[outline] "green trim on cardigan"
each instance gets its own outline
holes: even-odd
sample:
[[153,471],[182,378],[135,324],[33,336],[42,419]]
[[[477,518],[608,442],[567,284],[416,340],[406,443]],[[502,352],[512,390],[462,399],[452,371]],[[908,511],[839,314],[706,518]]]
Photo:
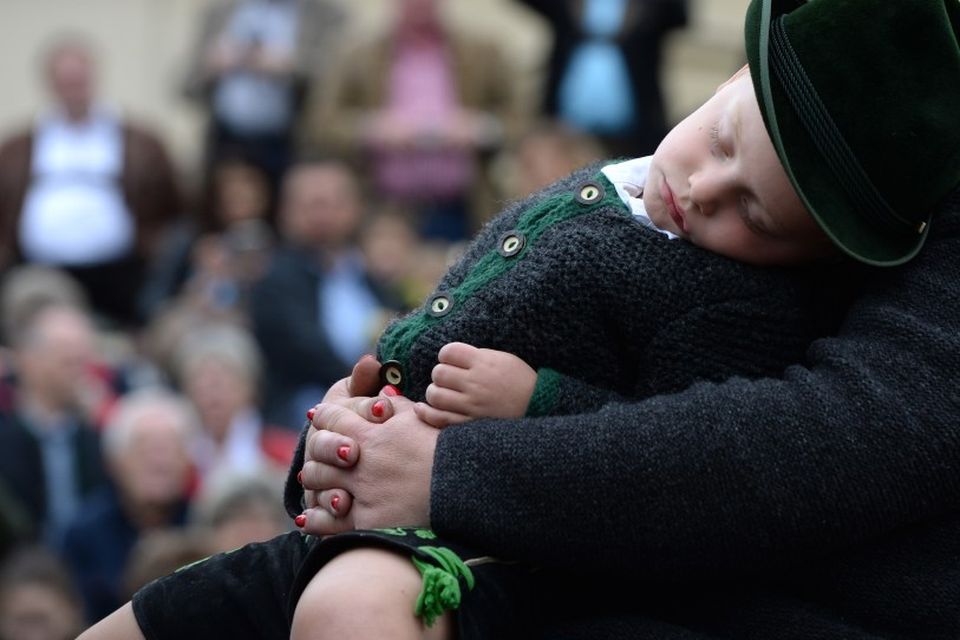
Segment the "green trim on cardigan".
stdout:
[[[430,304],[434,296],[429,297],[418,313],[412,314],[388,327],[381,337],[380,356],[382,361],[396,360],[402,363],[406,361],[416,340],[433,325],[459,313],[463,301],[517,265],[546,230],[559,223],[570,220],[604,206],[615,206],[630,215],[612,183],[601,173],[597,173],[591,180],[578,184],[573,190],[559,193],[545,200],[525,213],[519,220],[514,230],[523,235],[525,240],[523,248],[511,257],[505,257],[495,248],[479,259],[460,284],[451,290],[434,292],[443,294],[453,299],[453,307],[441,317],[430,316]],[[604,196],[588,204],[583,203],[576,198],[586,182],[593,182],[602,186]],[[400,387],[404,392],[404,383]]]
[[564,376],[555,370],[545,367],[539,369],[537,373],[537,381],[526,411],[526,416],[533,417],[550,415],[557,403],[561,385]]

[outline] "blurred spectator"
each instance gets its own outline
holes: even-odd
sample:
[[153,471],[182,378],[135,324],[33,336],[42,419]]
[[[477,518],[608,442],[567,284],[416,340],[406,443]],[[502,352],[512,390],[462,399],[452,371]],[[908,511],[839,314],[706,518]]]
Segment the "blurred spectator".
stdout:
[[295,166],[284,180],[279,215],[281,243],[264,278],[254,287],[251,302],[253,328],[262,348],[269,374],[265,382],[264,407],[268,420],[295,428],[303,424],[305,411],[318,402],[326,388],[349,372],[351,366],[362,354],[372,351],[381,323],[381,309],[393,303],[371,282],[356,241],[365,210],[355,177],[343,162],[325,161]]
[[172,165],[161,142],[151,133],[98,102],[94,92],[95,61],[90,47],[79,39],[62,39],[54,45],[45,58],[47,79],[55,105],[29,129],[13,136],[0,146],[0,267],[25,261],[62,267],[77,278],[89,295],[94,311],[124,327],[137,323],[134,302],[145,264],[167,223],[180,213],[178,195]]
[[582,132],[560,121],[544,120],[521,135],[510,153],[505,156],[506,162],[503,191],[516,199],[523,198],[540,190],[580,168],[606,157],[604,148],[594,136]]
[[105,427],[102,443],[104,459],[112,483],[87,499],[66,533],[63,555],[80,587],[89,623],[96,622],[124,603],[125,590],[122,582],[130,552],[138,539],[149,530],[185,524],[188,493],[192,476],[189,449],[199,430],[198,417],[187,401],[174,394],[158,389],[143,389],[129,394],[121,399]]
[[87,300],[85,294],[77,282],[59,269],[38,265],[23,264],[7,269],[0,284],[0,328],[2,332],[0,339],[0,413],[12,411],[15,382],[15,368],[9,346],[22,327],[31,319],[38,309],[52,303],[60,303],[87,309]]
[[185,221],[172,229],[165,240],[139,298],[143,316],[154,319],[172,303],[186,306],[208,319],[224,319],[246,322],[248,314],[247,303],[251,284],[262,276],[275,241],[271,212],[273,196],[267,175],[258,166],[238,155],[219,161],[212,170],[206,196],[197,221]]
[[685,26],[687,19],[687,0],[519,0],[545,17],[553,29],[554,42],[546,78],[544,113],[598,136],[613,156],[635,157],[652,153],[667,130],[660,79],[662,44],[670,30]]
[[28,547],[21,549],[6,557],[0,570],[0,637],[4,640],[73,640],[84,628],[80,599],[66,569],[52,552],[42,547]]
[[424,237],[458,241],[471,235],[478,223],[494,212],[486,174],[488,158],[520,123],[518,76],[498,45],[451,21],[443,14],[443,0],[400,0],[394,3],[391,19],[385,29],[357,43],[347,52],[332,78],[328,102],[319,107],[314,129],[319,144],[331,145],[369,169],[376,194],[419,211],[418,230]]
[[135,592],[154,579],[173,573],[177,569],[208,557],[213,552],[208,532],[188,528],[168,528],[152,530],[144,533],[137,541],[130,553],[122,581],[122,601],[129,601]]
[[31,517],[20,500],[9,490],[4,479],[0,478],[0,558],[4,557],[12,549],[30,539],[33,534],[33,528],[34,524]]
[[151,531],[140,538],[132,551],[124,579],[125,600],[129,600],[136,591],[152,580],[171,573],[179,568],[217,553],[230,551],[250,543],[263,541],[290,530],[290,520],[282,506],[281,490],[284,474],[261,469],[251,472],[235,471],[219,474],[208,482],[192,504],[188,528],[168,528]]
[[36,529],[52,547],[58,547],[66,527],[76,512],[81,501],[106,481],[99,448],[99,438],[94,425],[111,400],[112,390],[105,380],[96,354],[95,334],[89,318],[82,310],[61,304],[49,304],[36,310],[32,316],[23,318],[23,325],[12,340],[16,380],[12,410],[0,414],[0,477],[32,517]]
[[319,90],[345,24],[345,12],[330,0],[220,0],[207,10],[191,63],[185,89],[188,96],[203,104],[209,114],[207,166],[212,166],[223,154],[239,150],[264,169],[275,187],[291,161],[299,116],[309,91]]
[[8,344],[25,324],[25,319],[33,315],[37,309],[51,303],[59,303],[85,309],[89,308],[86,295],[75,279],[59,269],[40,265],[21,264],[7,270],[0,285],[0,322],[2,322],[3,341]]
[[193,330],[180,342],[175,357],[175,366],[178,383],[199,414],[202,430],[194,444],[192,454],[194,463],[199,473],[201,490],[207,481],[221,473],[236,471],[252,472],[258,469],[286,470],[296,445],[297,435],[292,430],[265,424],[257,405],[257,387],[263,371],[260,352],[252,336],[242,327],[221,323]]
[[[416,265],[422,242],[415,229],[410,213],[384,206],[369,218],[362,227],[359,244],[370,279],[375,282],[378,289],[386,293],[399,304],[401,311],[407,311],[419,305],[425,295],[415,277]],[[392,309],[387,315],[393,315]]]
[[191,524],[209,534],[210,553],[228,552],[250,543],[265,541],[291,529],[291,521],[283,507],[282,494],[284,475],[262,470],[253,472],[232,472],[223,474],[206,483],[203,490],[194,503],[190,518]]

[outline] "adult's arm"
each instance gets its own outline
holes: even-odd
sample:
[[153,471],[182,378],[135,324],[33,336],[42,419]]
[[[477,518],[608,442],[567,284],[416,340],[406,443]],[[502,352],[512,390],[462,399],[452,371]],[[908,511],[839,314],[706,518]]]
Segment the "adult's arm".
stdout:
[[31,178],[31,172],[33,137],[31,132],[23,131],[0,143],[0,271],[15,264],[19,257],[18,246],[18,225],[24,200]]
[[436,442],[430,491],[430,522],[438,533],[475,544],[492,553],[557,567],[635,571],[650,579],[700,578],[768,568],[820,555],[955,509],[960,502],[960,392],[955,385],[960,371],[960,284],[955,273],[960,260],[960,197],[955,197],[935,225],[924,252],[909,265],[882,273],[873,289],[856,302],[837,336],[815,342],[808,352],[808,365],[791,367],[781,379],[731,380],[721,384],[698,384],[684,392],[631,404],[609,404],[594,414],[508,421],[481,420],[445,429]]
[[[346,528],[430,524],[436,531],[503,557],[517,557],[541,565],[579,570],[628,572],[652,581],[697,580],[795,565],[954,511],[960,502],[960,435],[956,424],[960,398],[955,382],[960,372],[960,287],[954,274],[960,257],[960,191],[935,223],[926,249],[912,263],[886,273],[853,307],[838,335],[813,343],[806,367],[792,366],[782,378],[697,384],[684,392],[631,404],[610,404],[588,415],[510,420],[480,420],[436,431],[402,410],[383,425],[373,425],[341,407],[322,404],[313,422],[328,429],[315,434],[312,463],[304,469],[305,484],[316,489],[343,488],[355,497],[350,513],[338,520],[311,517],[329,533]],[[352,445],[348,461],[338,460],[334,452],[342,445]]]

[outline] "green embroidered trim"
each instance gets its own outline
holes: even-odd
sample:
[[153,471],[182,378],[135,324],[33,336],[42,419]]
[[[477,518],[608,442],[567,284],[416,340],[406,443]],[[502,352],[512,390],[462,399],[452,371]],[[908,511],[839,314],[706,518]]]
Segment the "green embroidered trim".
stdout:
[[415,556],[411,559],[422,575],[423,585],[415,605],[415,615],[422,618],[429,628],[446,610],[456,610],[460,606],[462,595],[459,578],[463,577],[469,591],[475,586],[475,579],[471,569],[451,550],[445,547],[420,546],[418,550],[430,556],[437,564],[421,561]]
[[208,556],[189,563],[185,565],[181,566],[174,570],[174,573],[178,573],[182,571],[186,570],[205,562],[214,556]]
[[435,539],[437,536],[431,530],[422,528],[414,528],[410,529],[401,527],[394,527],[392,528],[385,528],[371,529],[374,531],[395,536],[404,536],[411,534],[422,539]]
[[537,381],[526,411],[526,416],[532,417],[550,415],[558,401],[563,375],[552,369],[546,368],[540,368],[537,372]]
[[577,202],[575,189],[559,193],[536,205],[522,216],[515,227],[527,239],[523,248],[516,256],[505,258],[494,248],[478,260],[461,284],[448,291],[455,303],[450,312],[441,318],[430,316],[424,308],[391,326],[383,334],[380,341],[380,355],[382,361],[393,360],[406,361],[416,339],[435,323],[451,317],[459,312],[461,302],[472,297],[475,292],[514,267],[542,234],[551,227],[559,223],[588,213],[599,207],[614,205],[621,209],[625,208],[614,187],[601,172],[592,179],[604,186],[604,197],[593,204],[585,205]]

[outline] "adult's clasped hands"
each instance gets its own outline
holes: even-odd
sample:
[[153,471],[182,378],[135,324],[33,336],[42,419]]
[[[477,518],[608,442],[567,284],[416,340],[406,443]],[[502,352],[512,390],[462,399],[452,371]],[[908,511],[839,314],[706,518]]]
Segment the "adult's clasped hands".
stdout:
[[380,363],[372,356],[365,356],[354,366],[351,376],[336,383],[313,410],[305,451],[305,461],[300,479],[305,490],[305,521],[302,530],[315,535],[327,535],[351,530],[401,526],[428,527],[431,471],[439,430],[420,420],[414,411],[414,403],[389,387],[381,388],[379,378]]

